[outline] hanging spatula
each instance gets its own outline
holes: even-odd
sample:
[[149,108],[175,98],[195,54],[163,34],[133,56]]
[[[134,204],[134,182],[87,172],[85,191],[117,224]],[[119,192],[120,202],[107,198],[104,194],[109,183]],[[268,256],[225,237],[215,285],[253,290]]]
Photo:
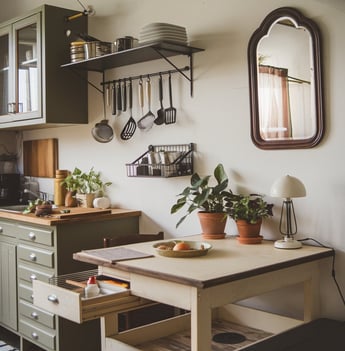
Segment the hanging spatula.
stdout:
[[172,98],[172,88],[171,79],[171,75],[169,72],[169,93],[170,107],[166,108],[165,111],[165,123],[167,124],[171,124],[176,122],[176,108],[173,107]]
[[162,74],[160,74],[159,77],[159,94],[160,108],[157,112],[157,116],[154,121],[154,122],[156,125],[160,125],[164,123],[165,121],[165,110],[163,106],[163,85]]
[[120,136],[122,140],[126,140],[130,139],[133,135],[136,129],[136,123],[133,117],[132,116],[133,93],[132,90],[132,81],[130,78],[129,83],[129,94],[128,99],[129,97],[128,105],[130,113],[130,117],[128,121],[124,127],[120,135]]

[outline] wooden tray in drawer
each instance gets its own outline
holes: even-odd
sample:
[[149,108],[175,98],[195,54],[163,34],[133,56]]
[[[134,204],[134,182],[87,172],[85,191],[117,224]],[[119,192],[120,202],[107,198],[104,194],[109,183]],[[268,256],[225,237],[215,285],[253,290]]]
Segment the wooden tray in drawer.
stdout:
[[130,294],[130,289],[124,289],[117,291],[107,290],[104,294],[104,289],[98,296],[90,298],[84,298],[83,288],[79,288],[72,290],[57,286],[37,280],[34,280],[33,285],[34,305],[72,321],[77,323],[81,323],[90,320],[99,318],[109,313],[125,311],[148,303],[148,301],[139,297]]

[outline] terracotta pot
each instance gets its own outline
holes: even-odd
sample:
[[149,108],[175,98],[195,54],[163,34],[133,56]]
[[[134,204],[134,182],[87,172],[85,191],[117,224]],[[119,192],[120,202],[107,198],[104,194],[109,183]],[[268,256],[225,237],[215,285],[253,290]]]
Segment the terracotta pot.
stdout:
[[200,211],[202,212],[198,212],[200,223],[202,230],[202,237],[205,239],[223,239],[227,234],[224,232],[227,220],[227,217],[225,213],[214,213],[204,212]]
[[239,235],[237,239],[238,239],[240,243],[245,244],[256,244],[261,243],[261,242],[263,238],[260,234],[262,220],[259,220],[257,223],[253,224],[249,223],[245,220],[237,220],[236,223]]
[[76,192],[74,191],[67,191],[65,198],[65,207],[76,207],[77,205],[77,201],[75,197]]

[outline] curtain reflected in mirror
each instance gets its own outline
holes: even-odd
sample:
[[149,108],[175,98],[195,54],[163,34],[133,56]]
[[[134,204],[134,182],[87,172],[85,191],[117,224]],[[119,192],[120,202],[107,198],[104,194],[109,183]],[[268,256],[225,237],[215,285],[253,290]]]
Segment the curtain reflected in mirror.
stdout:
[[253,35],[249,43],[248,56],[250,78],[251,108],[251,133],[253,141],[259,148],[289,148],[310,147],[314,146],[320,141],[323,134],[323,116],[322,101],[319,34],[315,25],[295,10],[290,8],[281,8],[269,14],[258,29]]

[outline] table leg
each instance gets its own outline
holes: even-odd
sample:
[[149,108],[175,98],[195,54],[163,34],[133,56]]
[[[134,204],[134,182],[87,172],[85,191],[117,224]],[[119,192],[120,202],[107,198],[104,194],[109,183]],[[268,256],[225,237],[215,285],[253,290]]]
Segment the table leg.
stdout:
[[191,304],[191,351],[211,351],[211,342],[212,332],[211,334],[212,325],[211,314],[212,316],[210,301],[208,292],[204,290],[192,289],[194,290],[192,295]]
[[304,322],[308,322],[315,319],[319,317],[320,313],[320,294],[319,271],[319,265],[316,261],[311,269],[311,279],[304,282]]

